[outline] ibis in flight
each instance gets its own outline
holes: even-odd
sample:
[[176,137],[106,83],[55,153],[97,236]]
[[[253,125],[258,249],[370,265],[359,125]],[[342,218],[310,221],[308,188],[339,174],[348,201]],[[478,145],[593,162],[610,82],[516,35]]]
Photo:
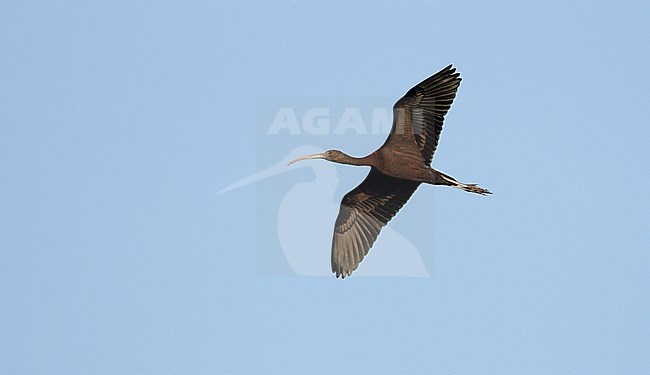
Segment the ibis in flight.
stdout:
[[488,190],[473,184],[462,183],[450,176],[430,167],[431,162],[442,130],[444,118],[451,106],[461,82],[460,74],[450,65],[409,90],[393,107],[393,123],[389,136],[381,147],[367,156],[358,158],[350,156],[338,150],[330,150],[320,153],[303,156],[291,161],[289,165],[305,159],[324,159],[336,163],[371,167],[370,172],[363,182],[343,197],[335,224],[331,252],[331,267],[336,276],[344,278],[351,275],[369,251],[382,229],[394,216],[408,200],[420,184],[444,185],[483,195],[492,194]]

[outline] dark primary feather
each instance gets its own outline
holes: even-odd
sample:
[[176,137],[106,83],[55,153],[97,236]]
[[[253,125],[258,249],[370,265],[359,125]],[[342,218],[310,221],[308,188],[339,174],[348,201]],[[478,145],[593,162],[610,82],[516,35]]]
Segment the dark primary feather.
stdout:
[[420,184],[419,182],[400,179],[381,174],[373,168],[362,183],[343,197],[334,230],[331,255],[332,271],[344,278],[352,273],[356,269],[375,241],[380,231],[408,200]]
[[[412,131],[417,145],[421,152],[427,166],[431,163],[442,130],[444,118],[451,106],[461,81],[460,74],[456,73],[456,69],[450,65],[421,82],[406,93],[404,97],[397,101],[394,107],[394,116],[398,118],[395,111],[400,110],[406,110],[411,120]],[[402,128],[407,124],[397,124],[394,121],[393,130]]]

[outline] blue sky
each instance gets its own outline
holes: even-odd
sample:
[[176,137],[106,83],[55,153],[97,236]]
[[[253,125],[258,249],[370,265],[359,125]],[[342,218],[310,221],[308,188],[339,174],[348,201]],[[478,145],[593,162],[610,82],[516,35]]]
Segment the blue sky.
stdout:
[[[304,373],[591,374],[641,374],[650,372],[650,203],[647,195],[650,135],[649,6],[647,2],[436,2],[343,4],[247,2],[2,2],[0,4],[0,321],[0,374],[125,374]],[[220,195],[218,190],[282,161],[295,147],[308,144],[364,155],[380,146],[384,135],[328,134],[315,140],[283,133],[266,136],[265,103],[288,103],[300,107],[326,97],[326,103],[393,103],[413,85],[452,62],[464,79],[445,125],[433,166],[465,182],[477,182],[496,193],[486,198],[447,188],[422,186],[390,225],[415,244],[431,277],[304,277],[293,274],[274,237],[280,202],[291,186],[310,181],[325,168],[319,161]],[[364,178],[367,169],[337,165],[335,201]],[[305,202],[316,217],[323,217],[328,202]]]

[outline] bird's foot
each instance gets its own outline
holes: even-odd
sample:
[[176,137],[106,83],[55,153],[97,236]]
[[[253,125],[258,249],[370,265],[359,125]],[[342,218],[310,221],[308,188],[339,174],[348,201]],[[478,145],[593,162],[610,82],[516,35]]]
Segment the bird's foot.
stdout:
[[469,192],[475,193],[486,196],[487,195],[492,194],[490,191],[475,184],[462,184],[458,186],[458,187],[463,190]]

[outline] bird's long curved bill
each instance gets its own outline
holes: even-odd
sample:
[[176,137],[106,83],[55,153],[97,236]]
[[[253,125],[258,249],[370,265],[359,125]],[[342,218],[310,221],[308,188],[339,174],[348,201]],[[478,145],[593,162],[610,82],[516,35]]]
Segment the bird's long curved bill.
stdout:
[[309,159],[324,159],[325,157],[324,153],[318,153],[316,154],[312,154],[303,156],[290,161],[287,165],[289,166],[299,161]]

